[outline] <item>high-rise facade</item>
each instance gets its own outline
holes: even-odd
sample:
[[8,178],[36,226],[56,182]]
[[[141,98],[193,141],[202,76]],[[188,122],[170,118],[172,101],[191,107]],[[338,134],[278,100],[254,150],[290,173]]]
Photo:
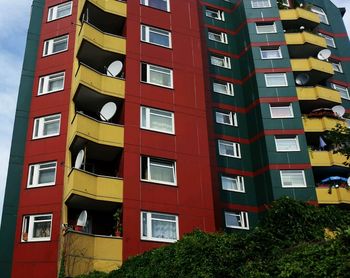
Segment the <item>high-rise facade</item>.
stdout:
[[59,270],[64,268],[67,276],[72,276],[94,270],[111,271],[129,257],[174,241],[196,228],[209,232],[223,230],[248,230],[254,227],[269,203],[283,195],[317,204],[350,204],[350,194],[346,189],[350,169],[343,164],[347,159],[332,152],[332,147],[323,134],[337,125],[346,125],[350,107],[350,70],[349,41],[342,19],[345,9],[339,9],[328,0],[297,1],[293,0],[130,0],[126,1],[108,0],[34,0],[19,93],[0,236],[0,268],[5,277],[56,277]]

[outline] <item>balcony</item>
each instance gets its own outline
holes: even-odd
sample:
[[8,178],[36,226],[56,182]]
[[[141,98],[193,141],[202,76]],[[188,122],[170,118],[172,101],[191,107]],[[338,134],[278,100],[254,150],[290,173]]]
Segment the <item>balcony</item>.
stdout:
[[305,31],[301,33],[285,33],[285,37],[289,52],[291,58],[307,58],[313,56],[317,56],[318,52],[326,48],[327,48],[326,40],[322,37],[318,35]]
[[124,128],[121,126],[100,121],[98,121],[88,116],[77,113],[74,118],[72,122],[71,129],[70,129],[72,136],[78,136],[94,142],[98,144],[109,145],[107,146],[124,147]]
[[323,81],[333,76],[334,72],[332,64],[328,62],[319,60],[314,58],[310,58],[306,59],[291,59],[291,63],[292,69],[296,77],[300,74],[306,74],[308,75],[308,79],[306,84],[303,84],[309,86],[316,85],[322,81]]
[[74,84],[74,91],[76,92],[76,96],[80,91],[82,86],[108,96],[116,97],[125,99],[125,80],[120,78],[111,77],[101,73],[84,64],[80,64],[75,77]]
[[293,9],[281,10],[279,11],[282,22],[284,29],[294,29],[303,26],[309,29],[313,29],[318,25],[320,24],[320,19],[318,15],[312,12],[305,9],[299,8],[295,8],[297,9]]
[[322,132],[333,129],[338,123],[342,125],[343,125],[347,124],[342,120],[333,118],[325,117],[315,118],[311,118],[303,117],[303,121],[304,129],[305,132]]
[[65,253],[64,257],[67,277],[71,277],[91,272],[95,270],[105,272],[109,272],[121,266],[122,262],[122,245],[123,247],[122,239],[117,237],[94,235],[81,233],[69,230],[64,235],[64,249]]
[[335,166],[348,167],[343,164],[347,161],[346,157],[338,153],[335,154],[331,151],[309,151],[309,155],[311,164],[314,167],[326,167]]
[[300,102],[301,109],[303,112],[307,111],[311,111],[320,107],[330,108],[336,105],[341,104],[341,98],[339,92],[335,90],[326,87],[318,86],[313,87],[297,87],[297,95]]
[[[127,15],[127,6],[126,2],[122,1],[115,1],[95,0],[83,0],[81,4],[78,13],[81,17],[88,8],[90,13],[95,14],[93,13],[94,9],[99,9],[103,11],[104,12],[119,16],[125,18]],[[91,12],[90,11],[91,9],[93,11]]]
[[[78,169],[73,168],[69,174],[67,186],[65,188],[65,199],[67,202],[68,198],[77,198],[77,196],[81,196],[95,200],[110,202],[123,202],[123,180],[119,178],[114,177],[102,176],[97,175]],[[72,199],[67,203],[72,203]]]
[[332,188],[331,190],[327,187],[317,187],[316,190],[318,202],[320,204],[350,204],[350,190],[346,188]]

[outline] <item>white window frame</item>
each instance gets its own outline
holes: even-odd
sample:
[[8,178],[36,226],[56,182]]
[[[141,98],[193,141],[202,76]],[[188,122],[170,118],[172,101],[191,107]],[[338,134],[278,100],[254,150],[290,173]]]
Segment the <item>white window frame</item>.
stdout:
[[[146,72],[146,80],[142,80],[142,82],[162,87],[173,89],[173,70],[168,68],[156,65],[146,63],[142,63],[141,66],[141,72],[145,66]],[[151,75],[152,71],[167,75],[169,75],[170,81],[170,86],[159,83],[153,82],[151,82]]]
[[[269,104],[271,118],[294,118],[294,113],[292,103],[289,103],[288,107],[287,105],[283,105],[278,103],[275,104],[277,105],[273,105]],[[275,116],[273,112],[273,108],[275,107],[280,109],[283,108],[288,109],[290,111],[290,115],[286,116]]]
[[[261,59],[266,60],[276,59],[280,59],[284,57],[282,57],[281,47],[274,48],[268,47],[270,48],[265,48],[265,49],[262,47],[260,47],[260,51]],[[264,57],[264,53],[273,53],[271,52],[279,54],[277,56],[269,57]]]
[[[218,140],[218,144],[219,154],[222,156],[237,158],[241,158],[240,144],[238,143],[233,142],[224,140]],[[224,151],[224,147],[227,147],[232,148],[232,153],[234,154],[228,154],[225,152]]]
[[321,33],[318,33],[319,35],[323,37],[326,41],[327,46],[334,48],[336,48],[336,46],[334,38],[325,34]]
[[290,7],[290,5],[289,0],[282,0],[281,4],[282,2],[282,6],[289,7]]
[[[34,164],[29,165],[28,177],[27,182],[27,188],[31,188],[49,186],[55,185],[56,181],[57,167],[57,162],[55,161],[51,161],[49,162]],[[54,170],[54,177],[53,181],[44,183],[39,183],[41,171],[46,171],[48,170]]]
[[[33,132],[32,139],[37,139],[50,137],[59,135],[60,134],[60,130],[61,114],[52,114],[54,115],[42,116],[44,117],[35,118],[34,121]],[[45,126],[45,124],[48,124],[58,121],[58,128],[57,132],[51,134],[45,135],[43,134]]]
[[[245,193],[244,177],[242,176],[236,176],[234,177],[222,175],[221,178],[221,182],[222,190],[236,192]],[[232,188],[226,187],[224,187],[224,180],[226,180],[232,183]]]
[[329,25],[329,23],[327,15],[323,9],[317,6],[311,6],[310,10],[314,13],[315,13],[319,16],[320,20],[320,22],[325,24]]
[[[44,57],[63,52],[67,50],[68,49],[69,39],[69,35],[64,35],[62,36],[61,36],[50,39],[44,41],[43,54]],[[61,41],[63,41],[66,40],[66,48],[59,51],[53,52],[54,44]]]
[[226,33],[214,31],[215,30],[208,30],[208,38],[209,40],[225,44],[228,44],[228,37]]
[[[224,213],[225,215],[225,226],[228,228],[240,229],[249,230],[249,220],[248,213],[246,212],[241,211],[239,212],[231,212],[225,211]],[[227,220],[226,218],[229,216],[233,217],[232,216],[237,218],[240,225],[236,226],[227,224]]]
[[[233,111],[216,111],[215,114],[215,119],[216,123],[226,125],[233,126],[237,127],[238,126],[237,121],[237,113],[231,112]],[[229,120],[229,122],[222,121],[221,122],[220,117],[227,117]]]
[[[144,25],[142,23],[140,32],[141,36],[141,41],[155,45],[167,48],[172,48],[172,43],[171,32],[166,30],[150,26]],[[151,41],[151,35],[152,33],[163,36],[163,37],[167,37],[168,41],[168,45],[161,44],[154,42]]]
[[253,9],[258,8],[269,8],[271,7],[271,3],[270,0],[251,0],[251,6]]
[[[177,185],[176,166],[176,161],[162,158],[145,156],[141,156],[141,164],[140,162],[141,167],[140,171],[141,175],[140,177],[141,181],[151,182],[154,183],[175,186]],[[156,165],[156,166],[165,168],[172,169],[172,173],[174,182],[152,179],[151,174],[151,164]],[[147,178],[143,178],[142,176],[143,172],[143,160],[146,159]],[[168,164],[173,164],[170,166],[166,164]],[[164,164],[161,163],[164,161]]]
[[225,21],[224,11],[223,11],[209,7],[206,7],[205,13],[207,17],[222,21]]
[[[150,130],[169,134],[175,134],[174,114],[173,112],[168,111],[149,107],[141,106],[140,111],[140,125],[142,129]],[[151,116],[152,114],[157,115],[155,116],[171,119],[172,130],[170,131],[154,128],[151,127]],[[143,122],[143,111],[145,111],[146,119],[145,118]],[[168,116],[164,115],[164,113],[168,113],[170,115]],[[145,125],[142,124],[145,122]]]
[[[213,81],[212,86],[213,92],[221,94],[230,96],[234,96],[234,87],[232,83],[228,82]],[[218,90],[219,87],[223,88],[224,86],[225,88],[225,90]]]
[[[21,242],[34,242],[45,241],[49,241],[51,240],[52,230],[52,225],[53,215],[51,214],[40,214],[38,215],[27,215],[23,216],[22,225]],[[34,226],[36,223],[40,223],[41,222],[50,222],[50,227],[49,236],[35,237],[33,233],[34,231]],[[40,217],[49,217],[52,219],[48,220],[37,220],[35,219]],[[25,235],[26,233],[26,237],[25,239]]]
[[[305,176],[305,174],[304,170],[280,170],[281,183],[283,188],[302,188],[307,187]],[[288,175],[286,174],[290,175],[294,175],[298,174],[302,175],[303,183],[303,184],[291,184],[286,185],[284,180],[284,176]]]
[[348,88],[334,83],[331,83],[331,87],[335,90],[339,92],[341,98],[345,99],[350,100],[350,97]]
[[[69,16],[72,14],[72,1],[69,1],[49,8],[48,12],[48,16],[47,20],[48,22],[59,19]],[[62,16],[58,16],[58,10],[65,7],[69,6],[69,13]]]
[[140,0],[140,4],[156,9],[164,11],[170,12],[170,0],[158,0],[161,1],[166,2],[167,6],[166,10],[165,10],[152,6],[149,5],[149,0]]
[[[162,242],[167,242],[171,243],[175,242],[180,239],[179,238],[179,225],[178,216],[174,214],[164,213],[153,212],[145,211],[141,211],[140,217],[141,233],[141,240],[155,241]],[[152,234],[152,220],[175,223],[176,231],[176,239],[157,237],[153,237]],[[174,220],[166,219],[161,219],[161,216],[170,217],[174,217]],[[144,216],[145,216],[146,221],[145,226],[143,220]],[[145,227],[146,225],[146,229],[143,228]]]
[[343,70],[342,65],[340,61],[330,60],[331,63],[333,67],[333,70],[336,72],[343,73]]
[[[268,34],[277,33],[277,29],[276,24],[275,22],[272,22],[272,24],[268,22],[256,22],[255,25],[256,30],[257,34]],[[262,33],[261,29],[259,32],[259,26],[265,26],[263,27],[270,26],[274,28],[270,31],[263,31]]]
[[[288,85],[287,74],[285,73],[266,73],[264,74],[266,87],[287,87]],[[283,76],[285,82],[282,84],[276,84],[274,85],[269,83],[269,78],[276,77],[278,76],[281,77]]]
[[[299,139],[298,136],[283,136],[283,137],[276,136],[274,137],[276,149],[277,152],[295,152],[300,151]],[[280,141],[281,143],[284,141],[293,141],[293,146],[297,147],[294,149],[283,148],[283,147],[279,145]]]
[[[39,78],[38,91],[37,93],[39,96],[63,90],[64,89],[65,81],[65,72],[60,72],[52,74],[44,76],[43,76]],[[58,88],[53,90],[49,90],[50,84],[50,82],[54,82],[61,79],[62,79],[62,83],[61,87]]]
[[[227,69],[231,69],[231,61],[230,57],[225,56],[221,56],[211,55],[210,58],[211,65]],[[215,63],[214,61],[218,61],[220,63]]]

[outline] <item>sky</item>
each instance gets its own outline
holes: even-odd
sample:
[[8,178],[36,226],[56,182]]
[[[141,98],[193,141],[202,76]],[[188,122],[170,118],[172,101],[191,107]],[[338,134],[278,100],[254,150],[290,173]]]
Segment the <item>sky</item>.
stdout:
[[[0,104],[0,190],[0,219],[2,214],[3,198],[4,196],[9,157],[13,127],[20,77],[24,52],[25,43],[29,22],[31,4],[32,0],[16,0],[12,1],[6,0],[0,0],[0,70],[0,78],[1,82],[0,95],[1,99]],[[339,7],[347,7],[347,12],[344,20],[348,29],[348,33],[350,33],[350,0],[331,0]]]

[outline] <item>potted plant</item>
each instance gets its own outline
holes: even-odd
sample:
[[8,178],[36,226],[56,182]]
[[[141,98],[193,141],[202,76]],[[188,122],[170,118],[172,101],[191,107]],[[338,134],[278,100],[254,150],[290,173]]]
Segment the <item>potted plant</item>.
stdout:
[[114,224],[113,228],[114,230],[115,236],[121,237],[122,235],[122,208],[118,208],[114,214],[113,213]]

